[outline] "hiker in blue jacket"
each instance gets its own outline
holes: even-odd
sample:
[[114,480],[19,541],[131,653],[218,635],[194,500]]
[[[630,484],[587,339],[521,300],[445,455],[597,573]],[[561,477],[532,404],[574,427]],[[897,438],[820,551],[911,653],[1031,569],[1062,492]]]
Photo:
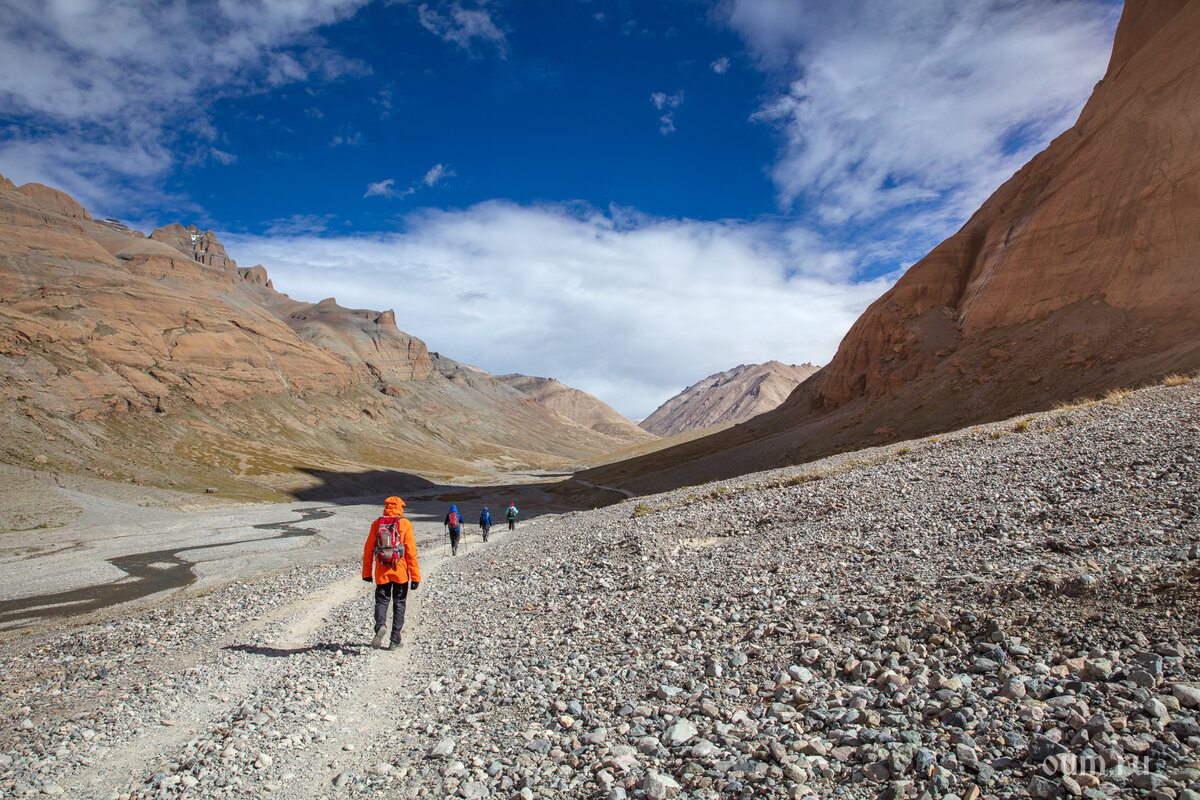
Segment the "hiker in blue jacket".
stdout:
[[449,511],[446,516],[444,523],[448,531],[450,540],[452,555],[456,556],[462,528],[462,519],[456,505],[452,504]]
[[481,530],[483,542],[487,542],[491,526],[492,526],[492,519],[488,509],[485,505],[480,513],[479,522],[479,526]]

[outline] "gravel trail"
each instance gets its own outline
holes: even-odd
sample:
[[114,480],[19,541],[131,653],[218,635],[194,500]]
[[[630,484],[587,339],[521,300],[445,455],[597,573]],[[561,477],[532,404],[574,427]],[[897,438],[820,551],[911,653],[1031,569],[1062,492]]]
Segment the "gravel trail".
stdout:
[[1107,797],[1200,800],[1200,386],[1189,382],[810,464],[629,501],[600,510],[541,516],[471,543],[457,559],[444,557],[440,527],[418,524],[424,582],[410,600],[404,647],[392,652],[369,649],[369,598],[353,551],[338,563],[309,565],[80,624],[8,639],[0,646],[7,681],[0,709],[0,790],[7,796],[50,794],[94,798],[350,797],[853,798]]

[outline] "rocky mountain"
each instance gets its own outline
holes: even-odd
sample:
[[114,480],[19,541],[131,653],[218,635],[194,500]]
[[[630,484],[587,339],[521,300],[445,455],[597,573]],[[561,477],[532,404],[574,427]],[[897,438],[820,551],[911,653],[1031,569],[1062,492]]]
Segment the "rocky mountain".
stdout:
[[661,437],[667,437],[723,423],[741,421],[777,408],[798,385],[819,370],[813,364],[787,365],[773,360],[763,364],[741,365],[709,376],[685,389],[667,401],[640,423],[640,427]]
[[614,409],[591,395],[563,384],[553,378],[535,377],[518,374],[498,375],[499,380],[580,425],[631,445],[643,443],[654,440],[656,435],[639,427]]
[[276,292],[263,266],[240,268],[211,231],[171,224],[146,236],[113,220],[97,220],[66,194],[34,183],[20,187],[0,178],[0,462],[128,480],[263,496],[332,482],[352,490],[356,476],[409,473],[436,478],[574,462],[626,446],[628,434],[612,435],[599,426],[579,424],[482,370],[467,378],[429,353],[422,341],[398,329],[394,313],[342,308],[332,298],[309,304]]
[[579,476],[587,482],[646,490],[809,460],[819,455],[918,436],[1049,407],[1066,400],[1154,381],[1169,373],[1200,370],[1200,146],[1200,3],[1181,0],[1128,0],[1119,23],[1110,64],[1075,124],[1000,187],[959,231],[916,264],[853,324],[830,363],[802,385],[778,410],[711,437]]

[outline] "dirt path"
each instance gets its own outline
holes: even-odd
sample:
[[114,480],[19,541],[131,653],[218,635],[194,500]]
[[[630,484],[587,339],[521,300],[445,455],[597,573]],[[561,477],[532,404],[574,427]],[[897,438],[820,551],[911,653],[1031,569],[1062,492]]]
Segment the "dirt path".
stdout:
[[[6,796],[39,792],[99,800],[155,795],[197,797],[274,793],[282,798],[326,798],[336,782],[378,770],[380,719],[395,730],[397,695],[419,693],[426,666],[418,646],[427,616],[421,590],[409,594],[403,647],[389,652],[370,648],[373,596],[359,576],[358,545],[338,563],[225,585],[200,598],[172,595],[157,608],[112,613],[96,622],[35,638],[46,644],[18,657],[34,663],[26,682],[10,681],[6,709],[18,718],[29,713],[39,722],[0,737],[0,752],[14,756],[10,772],[0,757],[0,790]],[[435,580],[446,557],[442,527],[428,520],[415,523],[423,581]],[[63,700],[44,703],[42,686],[64,686],[76,663],[107,665],[85,677],[84,692],[50,689]],[[120,665],[103,660],[115,651],[126,657]],[[21,651],[15,641],[5,649],[9,659]]]

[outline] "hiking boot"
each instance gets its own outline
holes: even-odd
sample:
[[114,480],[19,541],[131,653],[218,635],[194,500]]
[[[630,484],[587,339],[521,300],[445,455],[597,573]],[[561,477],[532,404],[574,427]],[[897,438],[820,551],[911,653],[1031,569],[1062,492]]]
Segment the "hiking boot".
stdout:
[[381,627],[376,630],[371,646],[375,648],[382,648],[385,634],[385,627]]
[[395,649],[400,647],[402,643],[402,638],[399,637],[391,641],[390,641],[387,649]]
[[452,556],[456,556],[457,554],[457,547],[453,547],[452,550]]

